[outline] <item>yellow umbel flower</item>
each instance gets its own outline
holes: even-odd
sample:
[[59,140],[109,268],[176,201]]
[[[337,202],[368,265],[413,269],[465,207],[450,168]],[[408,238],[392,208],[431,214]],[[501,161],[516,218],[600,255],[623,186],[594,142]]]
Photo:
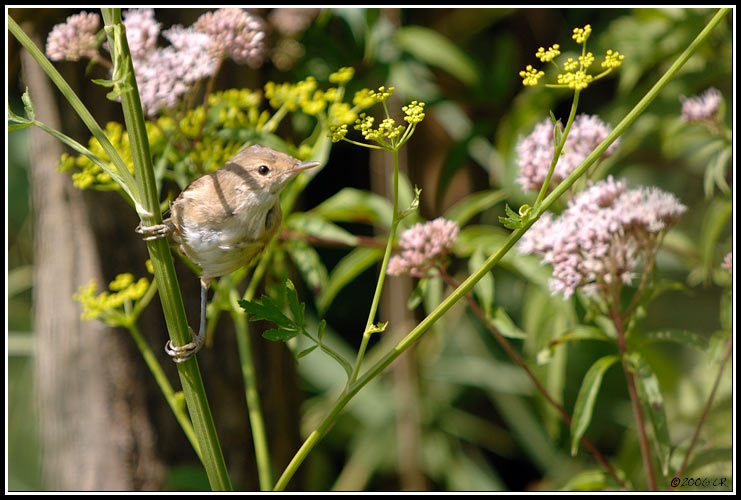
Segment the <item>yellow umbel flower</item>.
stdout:
[[592,31],[591,25],[587,24],[584,28],[574,28],[572,38],[578,43],[585,43],[589,37]]
[[624,61],[625,56],[616,51],[611,50],[613,49],[608,49],[606,52],[605,58],[601,65],[604,68],[609,69],[613,69],[621,66],[623,59]]
[[550,62],[556,57],[561,54],[559,44],[555,44],[546,50],[542,47],[539,48],[535,55],[543,62]]
[[328,77],[331,83],[335,83],[339,85],[344,85],[348,83],[354,76],[354,68],[350,67],[342,67]]
[[542,71],[537,70],[530,65],[527,65],[525,69],[518,74],[522,77],[524,86],[534,86],[538,84],[538,80],[546,74]]

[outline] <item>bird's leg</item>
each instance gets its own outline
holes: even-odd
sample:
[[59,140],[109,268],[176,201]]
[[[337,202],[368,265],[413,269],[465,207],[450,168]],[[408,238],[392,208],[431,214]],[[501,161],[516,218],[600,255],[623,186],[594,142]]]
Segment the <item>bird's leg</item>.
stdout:
[[163,223],[151,226],[142,226],[140,223],[135,230],[138,233],[144,236],[142,240],[148,241],[160,238],[166,237],[176,228],[170,219],[166,219]]
[[179,363],[185,362],[198,352],[203,346],[205,342],[206,318],[206,311],[207,293],[210,280],[201,278],[201,305],[199,331],[197,335],[190,326],[189,328],[192,338],[191,342],[182,346],[173,346],[171,340],[168,340],[165,346],[165,352],[172,357],[174,362]]

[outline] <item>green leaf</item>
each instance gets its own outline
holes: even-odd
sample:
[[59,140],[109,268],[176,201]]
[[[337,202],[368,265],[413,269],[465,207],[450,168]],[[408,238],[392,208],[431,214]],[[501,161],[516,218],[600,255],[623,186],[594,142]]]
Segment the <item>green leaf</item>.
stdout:
[[610,366],[619,360],[618,356],[612,355],[608,355],[597,360],[590,368],[585,375],[576,400],[571,425],[571,432],[572,442],[571,453],[573,457],[578,453],[579,442],[589,425],[593,414],[594,405],[598,394],[604,374]]
[[[493,274],[489,272],[480,279],[474,286],[474,293],[482,307],[482,309],[487,317],[491,315],[495,295],[494,280]],[[472,274],[482,266],[486,260],[484,252],[481,248],[477,248],[471,256],[468,263],[469,272]]]
[[253,315],[252,320],[266,320],[271,321],[281,327],[289,329],[295,329],[295,323],[283,313],[273,299],[268,296],[262,295],[261,302],[240,300],[239,303],[246,313]]
[[27,86],[25,92],[22,94],[21,99],[23,103],[26,114],[30,121],[35,120],[35,114],[33,102],[28,91],[28,87]]
[[392,220],[393,208],[390,202],[384,198],[374,193],[353,188],[345,188],[340,191],[317,206],[310,213],[319,215],[330,221],[355,222],[367,223],[380,226],[388,226]]
[[25,123],[21,123],[11,124],[7,126],[7,130],[9,131],[13,131],[25,128],[33,125],[33,123],[29,122]]
[[423,301],[428,280],[427,278],[423,278],[418,281],[417,285],[411,294],[407,302],[407,307],[409,311],[416,309]]
[[321,315],[325,312],[336,296],[348,283],[383,257],[383,249],[368,247],[360,247],[351,251],[339,261],[330,274],[327,285],[321,292],[317,299],[317,307]]
[[307,355],[312,352],[318,347],[320,346],[316,345],[315,345],[303,350],[297,354],[296,355],[296,359],[299,359]]
[[323,341],[323,337],[326,326],[326,320],[322,319],[319,323],[317,329],[317,337],[320,343]]
[[511,209],[507,203],[505,209],[506,217],[499,217],[500,223],[505,227],[509,229],[516,229],[522,227],[522,217]]
[[503,336],[516,339],[523,339],[527,338],[527,334],[517,326],[515,324],[512,320],[506,313],[502,307],[498,307],[493,317],[489,320],[491,324],[495,326]]
[[686,469],[687,474],[691,472],[707,465],[720,462],[724,462],[733,463],[733,448],[712,448],[696,451]]
[[287,279],[285,284],[286,286],[286,293],[288,304],[295,321],[296,326],[302,329],[304,322],[304,316],[305,304],[301,303],[298,298],[295,286],[290,279]]
[[296,330],[286,329],[269,329],[262,334],[263,337],[269,340],[274,341],[287,341],[295,337],[300,333]]
[[637,352],[632,352],[629,361],[636,375],[639,400],[644,410],[648,415],[654,430],[656,448],[663,474],[668,476],[671,446],[664,404],[658,381],[654,373]]
[[445,218],[456,221],[459,226],[463,226],[472,218],[477,214],[489,208],[506,199],[507,195],[504,190],[484,190],[467,196],[453,205],[443,214]]
[[358,242],[358,238],[349,232],[317,214],[296,212],[292,214],[287,218],[286,223],[287,227],[296,231],[323,239],[334,241],[353,247],[357,246]]
[[643,344],[655,342],[661,342],[665,341],[679,343],[703,351],[708,349],[709,344],[707,339],[700,335],[688,330],[674,329],[666,329],[639,333],[639,344]]
[[479,72],[473,60],[459,47],[451,41],[436,31],[422,26],[405,26],[396,31],[396,41],[399,46],[411,54],[417,59],[430,65],[439,67],[469,86],[477,86],[479,82]]
[[285,247],[286,250],[297,267],[303,278],[312,290],[317,293],[326,286],[328,279],[328,273],[317,252],[314,248],[304,241],[298,240],[285,240]]
[[608,476],[606,472],[602,470],[591,470],[578,473],[567,481],[567,483],[560,488],[560,491],[599,491],[604,490],[607,484]]

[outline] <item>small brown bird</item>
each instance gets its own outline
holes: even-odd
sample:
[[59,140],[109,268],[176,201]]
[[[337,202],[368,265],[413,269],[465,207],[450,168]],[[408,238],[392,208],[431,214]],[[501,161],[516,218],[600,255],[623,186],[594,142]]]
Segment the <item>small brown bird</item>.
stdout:
[[301,171],[320,165],[316,160],[303,162],[268,147],[253,145],[238,153],[219,169],[196,179],[185,188],[170,206],[170,216],[159,225],[146,227],[138,226],[136,231],[145,236],[144,241],[166,236],[186,256],[201,268],[201,313],[199,333],[195,334],[191,328],[192,342],[175,348],[168,339],[165,350],[176,362],[184,362],[201,349],[205,339],[206,296],[210,280],[227,274],[249,264],[257,257],[278,231],[282,217],[280,202],[280,193],[290,180]]

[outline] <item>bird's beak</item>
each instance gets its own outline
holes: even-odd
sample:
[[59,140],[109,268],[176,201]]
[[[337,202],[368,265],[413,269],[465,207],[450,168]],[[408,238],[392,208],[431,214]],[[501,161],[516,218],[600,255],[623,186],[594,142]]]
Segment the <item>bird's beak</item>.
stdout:
[[290,173],[294,174],[307,169],[319,166],[322,163],[315,161],[307,161],[303,162],[299,162],[291,169]]

